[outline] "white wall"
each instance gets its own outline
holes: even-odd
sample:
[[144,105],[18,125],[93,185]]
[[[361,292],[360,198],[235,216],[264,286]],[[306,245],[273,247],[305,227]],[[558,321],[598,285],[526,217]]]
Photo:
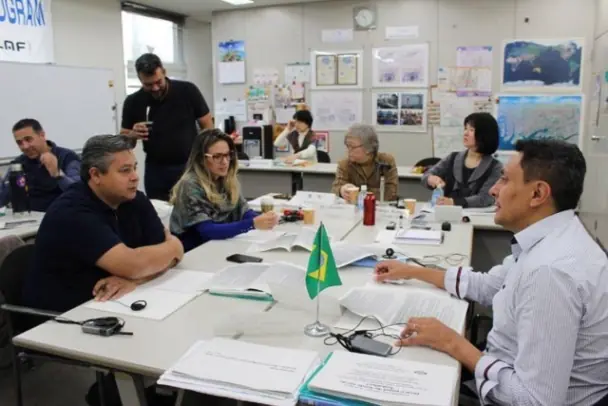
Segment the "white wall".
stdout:
[[[123,54],[121,8],[118,0],[53,0],[51,9],[53,22],[55,59],[57,64],[89,67],[110,68],[114,73],[114,87],[119,126],[123,102],[125,97],[125,78]],[[211,66],[211,35],[210,24],[188,20],[184,32],[184,56],[188,74],[187,78],[199,87],[208,101],[213,102],[213,93]],[[142,180],[139,187],[143,189],[144,154],[140,147],[136,151],[140,163],[139,170]],[[48,133],[48,138],[52,139],[53,135]],[[6,168],[0,167],[3,173]]]
[[[308,61],[310,49],[364,49],[364,121],[371,123],[371,57],[371,48],[388,44],[429,42],[431,51],[430,66],[431,83],[435,83],[437,67],[455,63],[455,47],[461,45],[492,45],[494,49],[494,90],[498,92],[500,77],[500,53],[502,42],[507,39],[520,38],[581,37],[586,38],[585,61],[589,62],[593,40],[595,20],[595,0],[373,0],[365,3],[376,3],[378,11],[378,29],[370,32],[355,32],[353,43],[335,44],[322,44],[321,29],[351,28],[353,2],[337,1],[214,13],[212,20],[213,51],[215,55],[217,42],[225,40],[245,40],[248,78],[252,79],[254,68],[276,68],[283,72],[284,64],[289,62]],[[381,149],[394,153],[399,164],[413,164],[418,160],[432,155],[431,135],[416,133],[380,133]],[[411,41],[385,41],[383,27],[416,25],[420,28],[419,39]],[[214,82],[215,98],[243,98],[245,85],[224,85]],[[332,161],[344,155],[343,132],[332,132],[330,139]],[[589,72],[585,72],[585,82],[589,77]]]
[[211,109],[213,108],[213,65],[211,35],[211,24],[206,22],[201,22],[191,19],[187,19],[183,34],[184,42],[184,61],[187,67],[187,78],[199,87]]

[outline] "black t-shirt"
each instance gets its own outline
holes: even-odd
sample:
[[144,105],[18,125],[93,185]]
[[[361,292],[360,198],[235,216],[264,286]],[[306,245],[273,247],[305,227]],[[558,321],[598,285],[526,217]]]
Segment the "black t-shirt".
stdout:
[[120,205],[117,210],[113,210],[97,197],[86,183],[77,182],[55,200],[46,212],[37,234],[35,253],[33,264],[25,279],[23,298],[25,305],[43,309],[64,312],[85,302],[92,299],[92,291],[96,282],[111,275],[95,265],[99,258],[116,245],[122,243],[132,248],[158,244],[165,240],[164,228],[153,206],[143,193],[138,192],[136,198]]
[[208,105],[198,88],[190,82],[167,79],[169,88],[165,97],[161,100],[154,99],[150,94],[141,89],[126,98],[123,106],[122,123],[122,128],[131,129],[136,123],[146,121],[146,109],[150,107],[148,119],[154,123],[148,140],[142,143],[147,156],[145,161],[161,165],[177,165],[186,163],[190,153],[192,144],[197,134],[196,120],[206,115],[210,112]]

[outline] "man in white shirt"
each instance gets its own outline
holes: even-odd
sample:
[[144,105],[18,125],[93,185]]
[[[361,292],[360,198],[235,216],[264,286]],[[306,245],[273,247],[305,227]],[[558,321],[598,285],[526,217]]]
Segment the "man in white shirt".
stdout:
[[463,337],[434,318],[411,318],[402,334],[401,345],[422,345],[447,353],[462,363],[465,368],[475,374],[472,385],[483,404],[516,405],[595,405],[608,395],[608,258],[587,232],[574,211],[582,194],[586,165],[582,153],[575,145],[551,140],[531,140],[517,142],[516,153],[504,169],[503,175],[490,191],[496,198],[495,222],[515,233],[512,243],[512,255],[486,273],[476,273],[467,267],[452,268],[445,272],[438,270],[410,266],[394,261],[381,262],[376,269],[377,281],[414,278],[434,284],[460,298],[465,298],[493,307],[493,327],[488,336],[485,351],[481,352]]

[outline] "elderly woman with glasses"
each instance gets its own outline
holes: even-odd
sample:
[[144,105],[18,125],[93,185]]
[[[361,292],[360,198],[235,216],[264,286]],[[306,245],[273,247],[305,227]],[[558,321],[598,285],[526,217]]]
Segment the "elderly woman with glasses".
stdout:
[[369,125],[359,124],[351,126],[346,135],[344,142],[349,156],[339,162],[335,179],[331,191],[348,201],[353,202],[358,190],[364,185],[379,198],[380,192],[381,176],[385,179],[384,199],[389,201],[398,199],[398,173],[394,157],[390,154],[379,152],[379,144],[378,137],[373,127]]
[[249,209],[248,204],[240,193],[240,187],[237,175],[237,162],[234,143],[230,137],[217,129],[201,131],[195,139],[184,173],[172,191],[171,202],[174,206],[170,220],[170,231],[182,241],[186,252],[210,240],[227,239],[255,228],[265,230],[272,229],[278,222],[278,217],[273,211],[261,215]]

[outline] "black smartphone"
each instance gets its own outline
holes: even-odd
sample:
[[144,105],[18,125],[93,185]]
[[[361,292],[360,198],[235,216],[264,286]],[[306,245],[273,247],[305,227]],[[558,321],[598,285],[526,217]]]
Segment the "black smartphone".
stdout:
[[226,258],[227,261],[237,263],[259,263],[263,261],[263,259],[258,257],[251,256],[240,254],[232,254]]
[[361,353],[365,354],[385,357],[390,355],[392,348],[389,344],[384,343],[370,338],[363,335],[355,335],[350,341],[353,352]]

